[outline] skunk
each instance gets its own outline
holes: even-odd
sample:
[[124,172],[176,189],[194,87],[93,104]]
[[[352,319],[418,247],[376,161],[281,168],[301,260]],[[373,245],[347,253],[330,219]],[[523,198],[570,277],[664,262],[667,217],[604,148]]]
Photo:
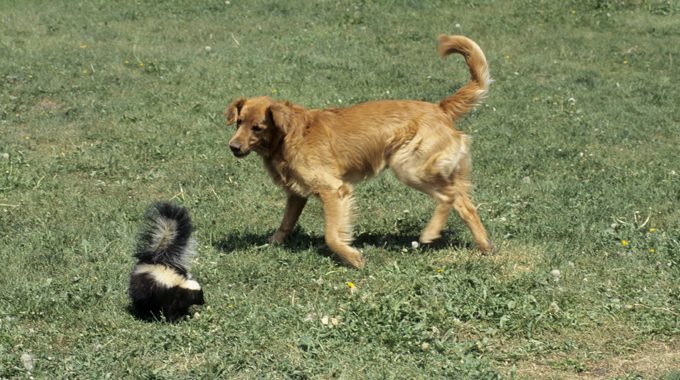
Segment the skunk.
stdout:
[[204,296],[201,286],[191,278],[187,266],[190,259],[195,253],[195,241],[191,236],[193,228],[189,214],[185,208],[169,203],[156,203],[147,210],[145,220],[134,255],[137,260],[131,274],[128,293],[131,300],[130,310],[136,317],[146,320],[158,319],[162,317],[169,322],[174,322],[188,313],[189,308],[193,305],[204,305]]

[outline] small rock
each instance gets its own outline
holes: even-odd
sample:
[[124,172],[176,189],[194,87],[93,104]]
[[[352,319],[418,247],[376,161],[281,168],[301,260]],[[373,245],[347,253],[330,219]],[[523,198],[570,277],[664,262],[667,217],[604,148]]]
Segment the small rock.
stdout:
[[556,302],[552,302],[549,307],[550,312],[554,314],[556,314],[560,312],[561,310],[557,303]]
[[33,370],[34,366],[34,357],[32,354],[28,353],[23,353],[20,358],[21,361],[25,369],[29,372]]
[[419,248],[419,243],[416,241],[412,241],[411,244],[412,248],[415,249]]
[[560,270],[558,269],[553,269],[550,273],[556,281],[557,280],[560,278],[561,274]]

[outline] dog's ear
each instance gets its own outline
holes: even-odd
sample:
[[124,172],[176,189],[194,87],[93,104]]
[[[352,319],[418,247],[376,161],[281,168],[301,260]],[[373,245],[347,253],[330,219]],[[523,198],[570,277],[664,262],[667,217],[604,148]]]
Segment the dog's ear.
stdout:
[[275,103],[271,104],[267,110],[267,117],[272,121],[273,125],[285,135],[287,135],[293,128],[295,124],[299,122],[298,117],[287,102],[285,103]]
[[227,125],[233,124],[236,120],[247,99],[243,97],[240,97],[230,103],[227,107],[225,111],[225,115],[227,120]]

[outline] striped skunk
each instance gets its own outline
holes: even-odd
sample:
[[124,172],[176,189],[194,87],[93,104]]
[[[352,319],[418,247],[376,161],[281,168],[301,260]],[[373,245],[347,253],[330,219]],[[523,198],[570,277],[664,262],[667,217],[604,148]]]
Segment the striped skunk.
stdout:
[[187,209],[168,203],[156,203],[147,210],[144,223],[134,255],[137,261],[131,274],[128,293],[131,300],[130,312],[140,319],[151,320],[163,317],[169,322],[174,322],[186,315],[191,305],[204,305],[204,295],[199,283],[192,279],[187,267],[189,259],[195,254],[195,241],[191,236],[193,228]]

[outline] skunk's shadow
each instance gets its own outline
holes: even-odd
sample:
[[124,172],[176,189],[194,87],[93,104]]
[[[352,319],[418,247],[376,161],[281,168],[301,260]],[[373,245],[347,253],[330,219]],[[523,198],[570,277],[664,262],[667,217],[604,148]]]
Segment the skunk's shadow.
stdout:
[[[352,245],[358,248],[377,247],[392,250],[400,250],[404,248],[412,248],[412,243],[418,241],[418,235],[406,233],[392,233],[382,234],[375,232],[365,232],[355,235]],[[219,240],[214,243],[214,247],[225,254],[236,250],[257,247],[264,247],[270,244],[269,240],[273,232],[265,234],[244,233],[227,235],[224,239]],[[315,249],[325,256],[332,254],[326,245],[322,235],[311,235],[297,227],[280,247],[290,251],[299,252],[311,249]],[[443,231],[442,237],[431,244],[421,245],[421,249],[428,250],[436,250],[450,247],[455,249],[470,248],[469,244],[465,243],[449,231]]]
[[[135,320],[143,323],[154,324],[160,324],[164,323],[171,324],[178,324],[184,321],[191,319],[191,313],[187,313],[172,321],[168,320],[161,314],[158,315],[152,314],[145,315],[138,312],[133,305],[130,303],[124,306],[124,310]],[[196,308],[193,306],[189,309],[192,311]]]

